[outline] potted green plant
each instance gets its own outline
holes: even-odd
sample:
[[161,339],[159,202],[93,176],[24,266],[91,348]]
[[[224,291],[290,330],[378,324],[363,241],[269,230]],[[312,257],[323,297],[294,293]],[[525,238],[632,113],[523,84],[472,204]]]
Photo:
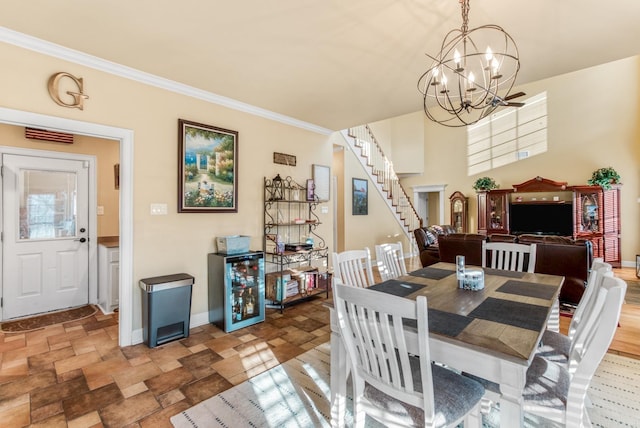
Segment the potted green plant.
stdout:
[[487,191],[491,190],[496,189],[499,187],[493,179],[489,177],[481,177],[476,180],[473,186],[473,189],[477,191]]
[[592,177],[586,182],[590,185],[598,185],[606,190],[610,189],[612,184],[616,184],[620,182],[620,176],[614,168],[610,167],[600,168],[596,170],[592,173]]

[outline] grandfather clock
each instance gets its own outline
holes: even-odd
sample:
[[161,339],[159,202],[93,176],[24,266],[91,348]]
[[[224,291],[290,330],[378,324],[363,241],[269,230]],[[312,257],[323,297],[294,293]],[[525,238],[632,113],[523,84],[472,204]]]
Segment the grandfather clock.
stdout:
[[468,206],[468,198],[464,196],[461,192],[457,191],[450,196],[450,205],[451,223],[456,233],[467,233]]

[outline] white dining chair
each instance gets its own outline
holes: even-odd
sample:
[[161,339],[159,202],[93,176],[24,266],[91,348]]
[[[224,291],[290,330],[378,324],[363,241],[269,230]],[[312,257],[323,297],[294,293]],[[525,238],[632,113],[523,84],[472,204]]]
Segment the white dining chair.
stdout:
[[[454,427],[464,421],[465,426],[481,427],[479,405],[485,390],[479,383],[431,362],[429,343],[427,300],[423,295],[414,300],[391,295],[381,296],[380,292],[337,283],[333,290],[339,329],[351,367],[353,385],[354,427],[364,427],[366,414],[388,427]],[[406,320],[417,323],[418,349],[410,353],[407,347],[409,339],[403,324]]]
[[[588,317],[584,328],[579,329],[570,351],[569,361],[567,365],[555,363],[539,356],[534,358],[527,372],[526,383],[523,392],[523,411],[547,419],[567,427],[591,427],[586,409],[588,402],[587,391],[594,374],[611,343],[617,327],[627,286],[626,282],[611,275],[605,275],[601,286],[597,291],[592,310],[597,315]],[[498,401],[500,396],[499,385],[471,375],[465,375],[482,383],[485,388],[485,396],[492,401]]]
[[350,250],[339,253],[333,252],[333,262],[334,276],[339,279],[342,283],[358,287],[368,287],[374,284],[374,281],[370,251],[367,246],[362,250]]
[[524,410],[570,427],[591,426],[586,409],[587,392],[591,379],[612,341],[618,323],[627,285],[624,280],[611,276],[606,276],[597,294],[593,309],[597,313],[597,317],[589,317],[587,326],[578,333],[571,349],[568,368],[541,358],[534,359],[535,364],[528,370],[527,383],[523,396],[524,400]]
[[592,267],[584,293],[579,303],[572,316],[567,335],[555,331],[547,330],[543,333],[539,350],[538,355],[555,362],[567,365],[571,348],[575,340],[577,332],[587,324],[590,317],[598,315],[593,310],[593,306],[598,292],[605,277],[613,276],[611,265],[600,260],[593,261]]
[[394,279],[407,274],[403,250],[401,241],[396,243],[387,243],[375,245],[376,259],[377,268],[382,280]]
[[482,241],[482,267],[512,271],[529,272],[533,273],[535,269],[536,254],[537,248],[536,244],[521,244],[506,242],[490,242]]

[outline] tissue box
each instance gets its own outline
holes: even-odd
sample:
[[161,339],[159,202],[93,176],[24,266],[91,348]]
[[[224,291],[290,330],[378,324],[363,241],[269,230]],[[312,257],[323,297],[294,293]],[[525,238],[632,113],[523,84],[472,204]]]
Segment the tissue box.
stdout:
[[234,235],[229,236],[217,237],[216,240],[217,249],[218,253],[227,254],[227,255],[238,254],[249,252],[250,240],[250,236]]

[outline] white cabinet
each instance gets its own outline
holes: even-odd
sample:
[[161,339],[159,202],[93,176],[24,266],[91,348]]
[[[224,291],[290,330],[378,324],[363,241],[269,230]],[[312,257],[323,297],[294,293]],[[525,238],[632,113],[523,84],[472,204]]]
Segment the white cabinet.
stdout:
[[111,313],[118,308],[119,302],[119,246],[111,244],[105,245],[101,244],[98,247],[98,303],[104,313]]

